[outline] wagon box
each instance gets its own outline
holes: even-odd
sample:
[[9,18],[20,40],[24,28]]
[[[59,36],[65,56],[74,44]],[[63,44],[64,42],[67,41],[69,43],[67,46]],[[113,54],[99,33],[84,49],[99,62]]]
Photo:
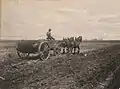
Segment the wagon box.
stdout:
[[24,40],[19,42],[18,41],[16,49],[17,51],[18,56],[23,59],[24,58],[28,58],[30,54],[36,54],[40,55],[40,58],[43,59],[48,59],[49,55],[49,50],[50,50],[48,42],[44,41],[36,40],[35,41],[31,40]]
[[22,41],[18,43],[17,46],[17,50],[21,51],[19,52],[28,53],[34,53],[39,49],[37,49],[39,45],[39,43],[35,41]]

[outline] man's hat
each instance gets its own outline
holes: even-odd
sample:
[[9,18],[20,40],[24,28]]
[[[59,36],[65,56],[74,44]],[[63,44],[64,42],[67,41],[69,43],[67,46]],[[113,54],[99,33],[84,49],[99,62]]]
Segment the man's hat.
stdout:
[[51,28],[48,30],[51,31]]

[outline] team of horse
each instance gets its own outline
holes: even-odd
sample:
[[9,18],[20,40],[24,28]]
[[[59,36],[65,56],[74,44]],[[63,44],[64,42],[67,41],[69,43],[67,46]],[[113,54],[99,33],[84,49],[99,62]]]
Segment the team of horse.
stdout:
[[82,41],[82,36],[78,36],[80,37],[76,37],[64,38],[63,39],[60,43],[60,45],[62,49],[62,54],[68,53],[75,54],[79,54],[80,52],[80,45]]

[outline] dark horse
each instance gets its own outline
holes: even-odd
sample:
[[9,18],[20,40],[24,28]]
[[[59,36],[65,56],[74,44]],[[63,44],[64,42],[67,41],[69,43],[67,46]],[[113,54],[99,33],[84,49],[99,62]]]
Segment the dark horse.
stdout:
[[82,36],[78,36],[80,37],[75,38],[74,43],[74,54],[76,51],[77,50],[78,55],[80,52],[80,45],[82,41]]
[[67,50],[68,53],[68,38],[63,38],[63,39],[60,44],[60,45],[62,48],[62,54],[65,54]]
[[75,54],[77,53],[78,55],[80,52],[80,45],[82,41],[82,36],[78,36],[80,37],[73,37],[69,38],[69,47],[70,51],[68,52]]

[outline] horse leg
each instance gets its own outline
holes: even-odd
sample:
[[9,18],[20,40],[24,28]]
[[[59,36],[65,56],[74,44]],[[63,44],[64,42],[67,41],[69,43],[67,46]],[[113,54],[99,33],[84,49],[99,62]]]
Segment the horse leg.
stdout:
[[71,54],[74,54],[74,47],[71,47]]
[[63,54],[65,54],[65,46],[63,49]]
[[55,50],[55,55],[59,55],[59,49],[57,47]]
[[73,55],[74,51],[74,48],[72,46],[71,48],[71,52]]
[[71,53],[70,52],[70,48],[68,46],[67,48],[67,54]]
[[74,47],[72,47],[72,54],[75,54]]
[[69,52],[71,55],[72,51],[71,46],[69,49]]
[[66,48],[65,46],[64,53],[65,55],[66,52]]
[[78,54],[80,54],[80,47],[78,47]]
[[66,52],[67,50],[67,55],[69,53],[69,49],[68,46]]
[[76,52],[76,47],[74,47],[74,55]]
[[60,54],[64,53],[63,52],[63,47],[61,47],[60,50]]
[[61,54],[63,54],[63,49],[65,48],[61,47]]

